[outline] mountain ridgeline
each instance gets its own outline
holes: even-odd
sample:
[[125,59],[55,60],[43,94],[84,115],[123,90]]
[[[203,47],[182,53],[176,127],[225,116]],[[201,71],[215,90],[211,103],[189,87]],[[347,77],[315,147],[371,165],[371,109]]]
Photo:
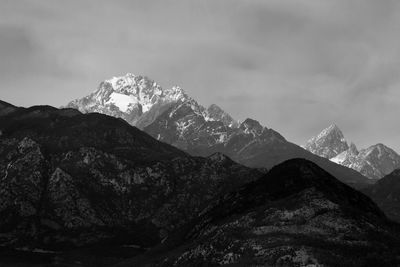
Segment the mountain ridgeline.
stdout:
[[400,156],[392,149],[382,144],[373,145],[365,149],[358,150],[354,142],[349,145],[339,127],[333,124],[322,131],[319,135],[312,138],[308,141],[304,147],[309,151],[315,154],[328,159],[338,164],[354,169],[370,179],[377,180],[389,174],[396,169],[400,168]]
[[29,108],[18,108],[5,103],[0,103],[0,216],[0,245],[16,248],[26,247],[54,249],[84,246],[104,241],[123,243],[133,243],[140,247],[148,247],[157,244],[171,232],[193,218],[220,194],[229,192],[234,189],[261,176],[261,172],[239,165],[221,154],[214,154],[207,158],[192,157],[174,147],[156,140],[123,120],[97,113],[83,114],[74,109],[58,109],[47,106],[37,106]]
[[371,182],[356,171],[336,164],[325,158],[314,154],[288,141],[280,134],[274,130],[263,126],[258,122],[252,119],[247,119],[240,123],[216,105],[211,105],[208,109],[202,106],[184,92],[181,88],[163,89],[158,84],[143,76],[137,76],[129,74],[125,76],[112,78],[101,83],[98,89],[88,96],[71,102],[66,107],[75,108],[83,112],[98,112],[126,119],[132,125],[136,126],[158,140],[172,145],[194,156],[207,156],[214,153],[223,153],[237,162],[249,167],[269,169],[286,160],[293,158],[304,158],[313,161],[346,183],[357,188],[364,187]]
[[302,159],[292,159],[273,168],[263,177],[223,197],[209,206],[199,217],[184,229],[167,239],[164,243],[140,257],[121,263],[117,267],[140,266],[273,266],[397,266],[399,262],[398,254],[400,245],[396,228],[370,199],[361,193],[342,183],[312,162]]
[[[60,109],[48,106],[19,107],[0,101],[0,266],[8,266],[121,266],[323,266],[400,266],[400,228],[391,219],[400,221],[399,188],[399,171],[394,171],[400,160],[395,152],[381,144],[359,151],[354,144],[348,144],[339,128],[333,125],[311,140],[303,148],[288,141],[279,133],[249,118],[240,123],[214,103],[206,109],[177,86],[166,90],[147,77],[129,74],[102,82],[95,92]],[[373,181],[391,172],[373,185]]]
[[[4,102],[0,103],[0,266],[13,266],[31,253],[22,266],[106,266],[113,264],[120,266],[213,266],[220,265],[243,266],[304,266],[308,265],[321,266],[395,266],[399,264],[400,231],[368,197],[341,182],[314,163],[305,159],[293,159],[279,164],[266,173],[264,169],[252,169],[236,163],[227,156],[217,152],[205,157],[193,156],[132,126],[123,119],[97,113],[84,114],[72,108],[58,109],[48,106],[36,106],[29,108],[19,108]],[[249,119],[235,127],[227,115],[217,111],[213,118],[223,118],[226,122],[207,120],[203,123],[223,124],[226,129],[238,129],[230,136],[232,152],[253,141],[268,150],[279,144],[280,151],[291,145],[280,134]],[[109,245],[117,246],[118,253],[133,246],[135,253],[109,258]],[[46,264],[33,265],[30,258],[51,249],[51,256],[46,256]],[[335,164],[326,159],[315,157],[342,169],[345,175],[354,171]],[[95,256],[85,255],[84,250],[102,248]],[[188,107],[188,102],[180,102],[176,107]],[[352,185],[346,175],[339,179]],[[169,107],[166,114],[172,114]],[[78,251],[79,257],[72,252]]]

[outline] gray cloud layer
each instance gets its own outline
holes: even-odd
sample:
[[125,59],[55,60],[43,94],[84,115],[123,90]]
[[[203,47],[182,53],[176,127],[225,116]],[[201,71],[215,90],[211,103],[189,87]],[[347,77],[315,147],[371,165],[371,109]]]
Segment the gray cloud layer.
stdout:
[[400,110],[400,37],[400,8],[398,1],[392,0],[207,0],[198,1],[184,0],[109,1],[11,0],[2,0],[0,4],[0,76],[2,83],[0,98],[19,105],[48,104],[59,105],[92,92],[101,80],[128,72],[147,75],[166,87],[179,84],[203,104],[217,103],[237,118],[252,117],[279,131],[289,139],[300,144],[331,122],[336,122],[353,141],[363,146],[379,142],[385,143],[400,151],[398,115]]

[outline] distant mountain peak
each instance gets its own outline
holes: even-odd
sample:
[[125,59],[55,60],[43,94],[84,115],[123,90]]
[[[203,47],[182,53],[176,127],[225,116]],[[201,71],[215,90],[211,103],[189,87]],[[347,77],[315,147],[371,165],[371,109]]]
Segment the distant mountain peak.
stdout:
[[261,134],[264,129],[264,128],[258,121],[253,119],[247,118],[247,119],[243,121],[240,125],[240,128],[246,133],[252,133],[256,135],[257,135]]
[[211,104],[208,108],[208,110],[209,110],[224,111],[216,104]]
[[256,128],[263,128],[263,127],[259,122],[259,121],[249,118],[245,119],[241,124],[242,127],[243,125],[243,127],[251,129]]
[[335,124],[331,124],[331,125],[323,130],[322,131],[318,136],[318,138],[320,138],[328,135],[332,135],[334,134],[341,139],[344,139],[344,137],[343,133],[339,127]]
[[238,127],[239,123],[235,120],[219,106],[215,104],[211,104],[207,109],[206,114],[206,120],[213,121],[221,121],[225,124],[224,125],[231,127]]
[[319,134],[315,137],[312,138],[306,143],[305,148],[311,152],[315,154],[329,159],[334,157],[345,151],[349,148],[348,144],[342,132],[339,127],[335,124],[331,124],[330,126],[326,128]]
[[187,101],[191,99],[181,87],[177,86],[168,89],[164,89],[154,81],[145,76],[128,73],[126,75],[113,77],[100,83],[99,87],[91,94],[83,98],[72,101],[66,107],[75,108],[85,113],[90,112],[96,112],[122,118],[134,125],[141,120],[140,126],[144,127],[153,121],[154,113],[150,114],[149,118],[143,118],[143,115],[149,113],[153,107],[163,110],[163,106],[169,105],[174,103]]
[[[108,85],[104,87],[112,90],[112,94],[115,94],[112,102],[118,106],[121,111],[126,112],[128,108],[127,105],[138,104],[142,106],[142,112],[146,112],[155,104],[160,101],[170,102],[177,101],[183,101],[189,99],[189,97],[181,87],[175,86],[170,89],[164,89],[154,81],[145,76],[140,75],[136,76],[131,73],[129,73],[124,76],[116,77],[104,81],[104,83],[111,85],[111,89]],[[103,89],[101,85],[98,91]]]
[[306,149],[315,154],[327,158],[336,163],[353,169],[359,172],[370,179],[379,179],[397,168],[400,168],[400,156],[395,151],[381,143],[369,147],[365,149],[358,150],[355,144],[351,143],[349,147],[340,128],[336,124],[332,124],[326,128],[317,136],[310,139],[305,146]]

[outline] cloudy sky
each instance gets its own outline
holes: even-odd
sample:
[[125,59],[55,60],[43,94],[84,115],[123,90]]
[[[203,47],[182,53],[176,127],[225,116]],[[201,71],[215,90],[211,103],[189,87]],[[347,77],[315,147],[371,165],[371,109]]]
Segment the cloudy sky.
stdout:
[[396,0],[244,0],[162,0],[158,1],[106,0],[87,1],[83,0],[0,0],[0,99],[19,105],[49,104],[59,106],[94,91],[102,80],[129,72],[149,76],[164,87],[179,85],[202,104],[217,103],[237,119],[254,118],[266,126],[278,130],[288,139],[300,144],[333,122],[343,130],[347,138],[361,147],[382,142],[400,152],[400,2]]

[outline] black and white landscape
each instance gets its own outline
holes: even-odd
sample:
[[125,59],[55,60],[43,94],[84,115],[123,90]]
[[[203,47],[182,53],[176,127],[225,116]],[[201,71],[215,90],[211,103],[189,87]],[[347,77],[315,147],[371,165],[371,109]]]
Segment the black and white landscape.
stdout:
[[20,1],[0,2],[0,77],[2,81],[0,100],[0,267],[27,267],[240,266],[400,266],[400,161],[397,117],[400,111],[398,33],[400,26],[400,3],[393,1],[299,1],[295,0],[169,1]]

